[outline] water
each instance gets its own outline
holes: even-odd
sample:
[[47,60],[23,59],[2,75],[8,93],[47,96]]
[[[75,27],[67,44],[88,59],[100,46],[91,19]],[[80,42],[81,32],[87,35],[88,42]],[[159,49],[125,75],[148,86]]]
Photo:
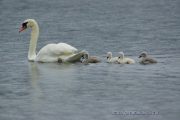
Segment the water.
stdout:
[[[21,0],[0,0],[0,63],[0,119],[3,120],[62,120],[150,120],[180,120],[180,56],[180,4],[179,0],[96,0],[33,0],[29,1]],[[102,63],[89,65],[75,64],[62,65],[55,63],[32,63],[27,61],[27,55],[30,36],[30,29],[19,35],[18,29],[23,21],[28,18],[33,18],[38,21],[40,28],[40,37],[38,43],[38,50],[49,43],[65,42],[74,46],[81,50],[86,49],[90,54],[98,56],[102,59]],[[106,52],[111,51],[115,54],[123,49],[124,53],[137,61],[139,53],[145,50],[149,52],[152,56],[156,57],[159,63],[152,65],[141,65],[137,63],[133,65],[125,65],[109,64],[105,63],[105,56]]]

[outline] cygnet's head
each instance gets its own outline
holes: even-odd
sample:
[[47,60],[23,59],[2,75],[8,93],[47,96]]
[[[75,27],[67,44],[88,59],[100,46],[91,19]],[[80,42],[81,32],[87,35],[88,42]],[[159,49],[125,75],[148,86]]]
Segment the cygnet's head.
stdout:
[[89,55],[87,51],[81,58],[80,60],[83,64],[85,62],[89,59]]
[[31,28],[35,25],[37,25],[37,22],[33,19],[28,19],[24,21],[21,26],[19,30],[19,33],[23,31],[28,28]]
[[119,57],[117,58],[124,58],[124,52],[122,51],[120,52],[119,53]]
[[147,57],[147,52],[143,51],[145,52],[142,52],[139,56],[139,58],[143,57],[143,58]]
[[107,52],[107,59],[113,58],[112,57],[112,52]]

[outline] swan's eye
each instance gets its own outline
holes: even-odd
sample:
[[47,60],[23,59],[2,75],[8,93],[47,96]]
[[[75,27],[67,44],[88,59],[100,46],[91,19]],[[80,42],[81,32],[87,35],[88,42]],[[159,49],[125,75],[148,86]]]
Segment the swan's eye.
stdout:
[[19,33],[23,31],[27,28],[27,23],[29,22],[25,22],[23,23],[22,24],[22,25],[19,30]]
[[27,23],[29,22],[24,22],[26,23],[22,23],[22,27],[25,28],[27,28]]

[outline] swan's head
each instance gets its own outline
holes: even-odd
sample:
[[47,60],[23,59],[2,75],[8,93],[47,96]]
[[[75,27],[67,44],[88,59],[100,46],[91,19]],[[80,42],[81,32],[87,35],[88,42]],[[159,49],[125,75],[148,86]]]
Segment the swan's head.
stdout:
[[33,19],[28,19],[24,21],[21,26],[19,30],[19,33],[23,31],[28,28],[32,28],[35,24],[37,24],[35,20]]
[[145,52],[142,52],[139,56],[139,58],[143,57],[143,58],[147,57],[147,52],[143,51]]
[[120,51],[122,52],[119,52],[119,57],[117,58],[121,59],[119,58],[124,58],[124,52]]
[[107,59],[111,59],[112,57],[112,52],[107,52]]

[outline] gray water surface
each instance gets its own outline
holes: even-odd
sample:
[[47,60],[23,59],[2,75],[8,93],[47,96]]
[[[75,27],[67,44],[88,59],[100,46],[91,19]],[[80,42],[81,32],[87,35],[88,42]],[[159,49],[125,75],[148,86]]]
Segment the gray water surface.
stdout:
[[[180,0],[0,0],[0,73],[0,120],[179,120],[180,118],[180,22]],[[39,24],[40,30],[40,36],[38,42],[37,51],[45,45],[51,43],[65,42],[81,50],[87,50],[92,55],[100,56],[102,62],[98,64],[91,64],[87,65],[79,64],[35,63],[27,61],[27,57],[30,35],[30,29],[21,34],[18,33],[18,29],[23,21],[28,18],[36,19]],[[158,64],[148,65],[141,65],[137,63],[133,65],[106,64],[104,55],[111,50],[116,56],[119,51],[124,51],[125,54],[138,61],[138,54],[145,50],[158,60]]]

